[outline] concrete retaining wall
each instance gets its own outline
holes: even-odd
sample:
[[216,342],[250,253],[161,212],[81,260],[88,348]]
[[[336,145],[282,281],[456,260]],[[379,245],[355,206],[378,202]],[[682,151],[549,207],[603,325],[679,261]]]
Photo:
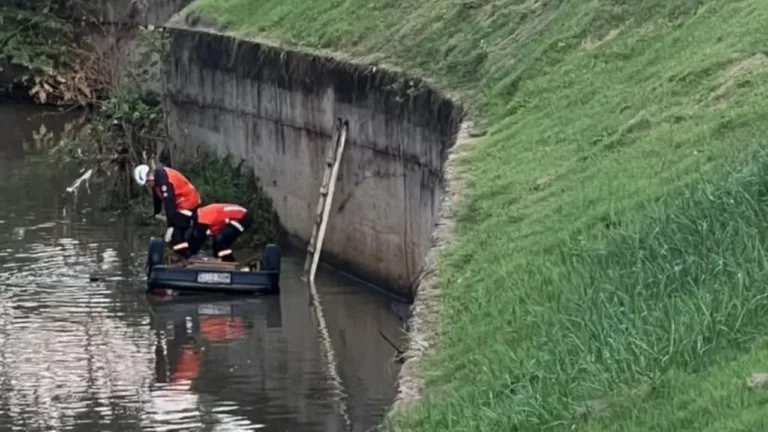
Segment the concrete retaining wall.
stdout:
[[231,154],[251,166],[273,200],[281,221],[290,234],[304,242],[311,236],[327,146],[332,137],[337,116],[349,121],[349,133],[321,258],[411,300],[430,242],[443,194],[443,164],[459,130],[463,109],[416,79],[406,80],[400,75],[370,67],[347,64],[331,59],[277,49],[223,35],[177,27],[172,38],[171,62],[167,78],[167,104],[174,162],[194,156],[198,150],[212,150],[222,155]]

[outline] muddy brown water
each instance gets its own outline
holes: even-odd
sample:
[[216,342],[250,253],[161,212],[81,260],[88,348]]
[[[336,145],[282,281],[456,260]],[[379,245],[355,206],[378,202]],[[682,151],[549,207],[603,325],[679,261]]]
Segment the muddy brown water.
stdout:
[[[45,115],[38,106],[0,101],[0,193],[2,205],[0,215],[0,430],[74,430],[78,431],[169,430],[231,431],[240,430],[290,431],[344,431],[346,414],[354,431],[370,430],[381,422],[394,397],[397,366],[393,361],[395,350],[380,336],[379,331],[401,344],[402,323],[394,312],[403,306],[352,279],[322,267],[317,276],[344,392],[342,399],[329,376],[319,342],[316,319],[309,306],[306,288],[299,278],[304,257],[297,253],[284,257],[280,296],[256,298],[210,296],[162,301],[144,294],[144,267],[148,235],[162,233],[138,228],[119,216],[91,209],[87,195],[80,195],[76,201],[62,192],[77,177],[78,169],[52,165],[45,156],[46,144],[35,138],[42,131],[60,131],[77,113]],[[110,277],[91,283],[88,276],[96,271]]]

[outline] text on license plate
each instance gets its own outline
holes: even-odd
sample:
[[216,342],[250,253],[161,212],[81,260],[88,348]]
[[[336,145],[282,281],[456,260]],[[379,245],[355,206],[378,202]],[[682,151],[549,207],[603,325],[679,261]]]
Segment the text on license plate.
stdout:
[[232,313],[232,309],[231,305],[204,304],[198,306],[198,313],[205,315],[228,315]]
[[197,274],[197,283],[220,283],[227,284],[231,283],[231,273],[207,272],[201,272]]

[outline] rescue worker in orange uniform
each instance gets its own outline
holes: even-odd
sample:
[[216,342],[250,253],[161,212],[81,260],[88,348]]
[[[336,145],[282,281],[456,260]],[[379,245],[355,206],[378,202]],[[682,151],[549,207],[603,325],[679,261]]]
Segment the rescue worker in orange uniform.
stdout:
[[178,171],[168,167],[159,166],[153,170],[145,163],[134,168],[134,178],[139,185],[147,187],[153,194],[153,217],[158,217],[164,206],[166,216],[167,230],[165,239],[172,247],[174,251],[186,257],[190,256],[188,252],[188,244],[185,240],[186,234],[192,223],[194,213],[200,205],[200,196],[196,189],[187,178]]
[[193,218],[193,224],[188,241],[190,256],[196,254],[205,243],[209,236],[213,239],[212,249],[213,255],[223,261],[234,262],[235,260],[231,247],[237,238],[252,225],[253,220],[247,209],[239,205],[224,203],[214,203],[199,208]]

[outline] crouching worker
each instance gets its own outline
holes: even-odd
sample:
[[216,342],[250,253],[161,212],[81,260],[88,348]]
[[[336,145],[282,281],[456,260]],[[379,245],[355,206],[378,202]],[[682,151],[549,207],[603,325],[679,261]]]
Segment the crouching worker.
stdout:
[[215,203],[200,207],[193,218],[193,226],[188,240],[190,256],[196,254],[204,245],[208,237],[213,238],[212,251],[214,256],[228,262],[234,262],[235,260],[231,247],[237,238],[252,225],[253,221],[252,217],[244,207],[235,204]]
[[196,189],[186,177],[179,172],[171,168],[160,166],[152,171],[148,165],[139,165],[134,170],[134,179],[140,185],[145,186],[153,193],[153,217],[158,217],[164,206],[166,217],[167,230],[165,240],[173,249],[177,253],[185,257],[189,257],[188,244],[185,240],[188,231],[192,223],[194,213],[200,204],[200,196]]

